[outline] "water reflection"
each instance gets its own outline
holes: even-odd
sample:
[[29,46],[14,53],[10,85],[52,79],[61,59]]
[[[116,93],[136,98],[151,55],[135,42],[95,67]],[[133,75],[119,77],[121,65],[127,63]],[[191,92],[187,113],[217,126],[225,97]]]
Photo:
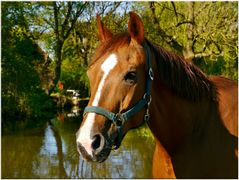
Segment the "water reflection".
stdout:
[[142,138],[142,137],[137,140],[132,135],[127,136],[119,150],[112,152],[107,160],[103,163],[93,163],[85,162],[81,157],[79,160],[79,166],[78,173],[79,171],[78,177],[83,178],[151,178],[151,163],[152,155],[147,153],[152,153],[152,143],[147,144],[147,139]]
[[[46,129],[45,130],[44,142],[42,147],[41,147],[39,155],[38,168],[35,169],[35,173],[37,176],[44,177],[48,177],[65,178],[67,177],[64,166],[63,157],[63,153],[67,153],[62,143],[62,141],[58,131],[51,125],[48,125]],[[50,168],[45,168],[47,167],[52,167]]]
[[2,149],[1,160],[2,158],[1,169],[2,177],[5,178],[30,178],[34,177],[37,178],[37,177],[34,172],[37,167],[38,167],[39,151],[43,144],[43,139],[44,129],[34,129],[34,132],[30,130],[26,132],[23,132],[15,134],[6,135],[2,136]]
[[154,144],[152,138],[142,136],[138,136],[135,130],[128,133],[121,146],[117,151],[112,151],[108,159],[102,163],[92,163],[84,161],[78,154],[76,150],[75,139],[75,133],[79,126],[79,118],[70,118],[65,115],[63,120],[58,118],[53,119],[48,123],[38,129],[33,131],[31,130],[20,133],[7,135],[2,136],[2,177],[5,178],[151,178],[151,164],[154,147]]
[[67,113],[67,117],[76,117],[80,116],[80,110],[77,106],[73,106],[71,112]]

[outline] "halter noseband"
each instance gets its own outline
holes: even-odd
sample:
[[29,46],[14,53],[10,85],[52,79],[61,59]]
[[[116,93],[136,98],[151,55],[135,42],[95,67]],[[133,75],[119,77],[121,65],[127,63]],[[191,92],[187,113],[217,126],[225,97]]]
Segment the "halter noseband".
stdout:
[[124,123],[128,121],[129,119],[143,108],[146,108],[146,112],[144,116],[144,120],[147,122],[149,119],[149,106],[151,102],[151,84],[153,80],[154,76],[153,77],[153,72],[151,59],[149,46],[144,41],[143,46],[146,51],[147,71],[146,89],[142,99],[137,102],[134,106],[125,112],[123,113],[114,113],[107,110],[101,107],[95,106],[87,106],[84,110],[84,116],[86,112],[87,113],[95,113],[103,116],[112,121],[112,122],[116,127],[118,131],[118,140],[119,142],[115,147],[116,150],[120,145],[123,137],[123,127]]

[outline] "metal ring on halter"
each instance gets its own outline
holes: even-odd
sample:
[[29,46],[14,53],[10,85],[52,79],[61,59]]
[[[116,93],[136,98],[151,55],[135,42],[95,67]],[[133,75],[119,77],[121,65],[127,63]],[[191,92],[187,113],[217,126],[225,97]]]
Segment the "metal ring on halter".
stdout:
[[117,113],[115,116],[115,120],[114,123],[117,127],[121,127],[125,122],[125,120],[121,113]]
[[145,93],[143,97],[143,99],[145,99],[146,100],[148,105],[150,104],[152,99],[150,94],[146,93]]
[[154,78],[154,76],[152,68],[150,68],[149,71],[149,76],[152,81]]
[[149,109],[147,107],[146,112],[144,116],[144,119],[147,123],[150,117],[149,110]]

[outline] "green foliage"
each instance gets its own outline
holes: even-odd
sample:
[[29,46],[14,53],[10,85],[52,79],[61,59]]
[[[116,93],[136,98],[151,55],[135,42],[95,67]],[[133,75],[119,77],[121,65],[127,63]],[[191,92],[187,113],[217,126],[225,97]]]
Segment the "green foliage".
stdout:
[[87,97],[89,96],[88,91],[89,84],[88,79],[86,75],[86,68],[79,67],[74,69],[69,69],[69,67],[68,66],[65,70],[64,65],[65,63],[66,65],[66,60],[63,65],[63,67],[60,80],[63,82],[66,89],[71,89],[80,90],[80,97]]
[[152,143],[154,138],[154,137],[152,133],[148,127],[148,126],[145,122],[145,124],[136,129],[136,133],[140,136],[147,137],[147,138],[152,140]]
[[[26,118],[39,118],[44,116],[43,111],[44,108],[48,108],[52,106],[51,101],[47,97],[41,88],[40,83],[39,75],[36,68],[35,64],[40,63],[43,59],[42,55],[38,51],[37,46],[34,42],[28,35],[26,27],[22,26],[25,22],[21,23],[19,21],[24,19],[23,17],[17,17],[22,15],[21,13],[17,14],[10,15],[10,13],[16,8],[15,3],[11,4],[7,4],[3,3],[3,6],[6,8],[2,15],[2,74],[2,121],[3,125],[17,120],[22,120]],[[14,19],[18,19],[18,21],[14,21]]]
[[227,61],[224,59],[225,58],[221,56],[216,59],[217,60],[212,60],[204,58],[198,58],[193,60],[194,64],[195,64],[202,69],[202,71],[207,73],[209,75],[223,75],[232,79],[237,80],[238,78],[237,64],[235,62],[237,62],[237,60],[235,60],[234,63],[236,64],[230,64],[233,63],[233,62]]

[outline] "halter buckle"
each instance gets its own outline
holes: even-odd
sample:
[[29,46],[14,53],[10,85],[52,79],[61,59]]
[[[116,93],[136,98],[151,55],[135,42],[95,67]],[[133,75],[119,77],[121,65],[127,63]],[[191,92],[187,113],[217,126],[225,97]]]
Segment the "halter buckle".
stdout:
[[125,120],[121,113],[117,113],[115,116],[115,119],[114,124],[118,127],[120,127],[124,124]]

